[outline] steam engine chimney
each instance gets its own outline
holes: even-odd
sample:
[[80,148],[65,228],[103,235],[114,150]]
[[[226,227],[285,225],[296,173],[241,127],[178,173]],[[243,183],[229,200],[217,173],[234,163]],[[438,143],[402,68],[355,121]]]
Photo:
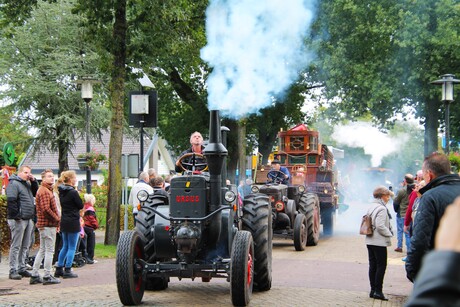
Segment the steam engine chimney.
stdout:
[[221,199],[222,195],[221,191],[222,183],[222,168],[225,157],[228,155],[228,151],[222,143],[221,138],[221,129],[219,111],[217,110],[210,110],[209,143],[205,148],[203,153],[206,158],[210,175],[210,187],[211,191],[210,200],[210,210],[214,211],[222,204]]

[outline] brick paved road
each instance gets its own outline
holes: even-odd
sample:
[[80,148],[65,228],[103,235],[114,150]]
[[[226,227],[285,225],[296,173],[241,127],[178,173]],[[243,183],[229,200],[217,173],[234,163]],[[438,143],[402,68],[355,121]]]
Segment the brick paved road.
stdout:
[[[402,258],[403,254],[394,252],[393,248],[389,248],[389,262],[384,284],[384,292],[390,299],[387,303],[368,298],[367,255],[363,237],[355,234],[357,230],[353,229],[353,233],[348,232],[331,238],[321,239],[317,247],[309,247],[303,252],[295,252],[290,240],[275,239],[273,259],[273,282],[271,291],[260,293],[253,293],[250,306],[402,306],[411,290],[412,284],[406,280]],[[75,269],[80,278],[63,280],[60,285],[28,285],[28,279],[17,281],[9,280],[6,260],[4,257],[0,267],[0,306],[121,306],[116,289],[114,259],[101,260],[96,264]],[[167,290],[158,292],[145,292],[143,306],[231,306],[229,283],[222,279],[214,279],[209,283],[202,283],[200,278],[193,282],[189,280],[178,280],[173,277]],[[353,221],[352,225],[360,225]]]

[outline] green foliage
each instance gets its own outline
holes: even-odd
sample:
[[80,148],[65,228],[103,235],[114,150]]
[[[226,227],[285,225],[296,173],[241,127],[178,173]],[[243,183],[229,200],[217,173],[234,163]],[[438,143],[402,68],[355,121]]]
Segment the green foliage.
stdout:
[[449,160],[453,169],[455,172],[459,172],[460,170],[460,153],[458,152],[453,152],[449,154]]
[[441,116],[439,98],[439,89],[429,83],[445,73],[457,73],[460,69],[460,62],[457,50],[459,46],[458,31],[460,24],[460,8],[456,1],[407,0],[403,1],[375,1],[365,2],[354,0],[326,0],[321,2],[319,16],[315,25],[314,43],[318,51],[318,60],[313,71],[317,80],[324,84],[323,93],[330,105],[328,116],[339,120],[345,117],[355,119],[363,115],[372,114],[373,118],[383,125],[392,124],[396,114],[401,113],[405,115],[409,106],[415,108],[416,116],[424,119],[426,135],[425,152],[437,150],[437,130]]
[[107,161],[107,157],[103,154],[94,150],[90,150],[92,151],[85,153],[81,153],[77,155],[77,159],[83,159],[87,162],[85,162],[85,167],[89,167],[92,170],[98,169],[99,163]]
[[[0,93],[0,99],[6,99],[12,102],[4,109],[14,115],[13,119],[36,132],[36,141],[45,146],[60,153],[60,171],[67,166],[67,155],[74,143],[76,135],[84,133],[86,119],[85,115],[86,107],[80,96],[75,80],[84,76],[95,76],[98,72],[97,68],[99,57],[95,52],[93,45],[85,37],[85,30],[79,26],[85,18],[70,13],[73,1],[63,1],[53,4],[49,4],[41,1],[31,13],[30,18],[20,26],[3,28],[12,35],[0,37],[2,52],[0,56],[0,84],[8,84],[7,88]],[[107,112],[100,97],[97,92],[91,104],[91,131],[99,133],[100,129],[107,127],[108,117]]]
[[0,108],[0,122],[2,123],[0,126],[0,166],[5,164],[2,151],[5,144],[9,142],[13,143],[16,157],[14,165],[17,165],[24,153],[30,145],[32,141],[32,137],[28,133],[26,128],[14,117],[12,112],[4,109],[5,108]]
[[[134,218],[132,212],[132,207],[131,205],[127,205],[128,206],[127,210],[128,214],[128,230],[130,230],[134,229]],[[121,206],[120,204],[120,230],[124,230],[124,225],[125,207],[126,205],[122,204]]]

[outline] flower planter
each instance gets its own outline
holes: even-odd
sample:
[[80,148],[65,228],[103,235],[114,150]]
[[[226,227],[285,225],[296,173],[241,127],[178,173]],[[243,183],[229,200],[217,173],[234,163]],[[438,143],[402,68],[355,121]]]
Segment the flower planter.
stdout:
[[98,162],[94,163],[93,161],[92,165],[88,165],[88,162],[86,158],[77,158],[78,165],[80,170],[85,171],[87,170],[87,166],[88,168],[89,166],[90,170],[97,170],[99,166],[99,164]]

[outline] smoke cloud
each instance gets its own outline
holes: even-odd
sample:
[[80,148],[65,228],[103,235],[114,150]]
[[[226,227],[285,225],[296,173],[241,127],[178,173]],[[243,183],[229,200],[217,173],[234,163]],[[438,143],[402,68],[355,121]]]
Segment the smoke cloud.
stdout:
[[332,136],[333,139],[339,143],[351,147],[363,148],[365,153],[371,156],[371,163],[373,167],[377,167],[381,165],[382,158],[398,150],[403,144],[407,142],[409,138],[407,134],[399,134],[393,137],[380,131],[367,122],[354,122],[347,125],[337,125],[334,129]]
[[262,1],[248,0],[212,0],[206,12],[206,26],[207,44],[201,51],[201,57],[214,69],[207,80],[209,109],[219,109],[223,115],[233,118],[240,118],[270,105],[275,97],[279,97],[298,76],[299,71],[307,65],[313,56],[304,47],[304,39],[307,34],[314,15],[314,5],[317,1],[293,0],[266,0]]

